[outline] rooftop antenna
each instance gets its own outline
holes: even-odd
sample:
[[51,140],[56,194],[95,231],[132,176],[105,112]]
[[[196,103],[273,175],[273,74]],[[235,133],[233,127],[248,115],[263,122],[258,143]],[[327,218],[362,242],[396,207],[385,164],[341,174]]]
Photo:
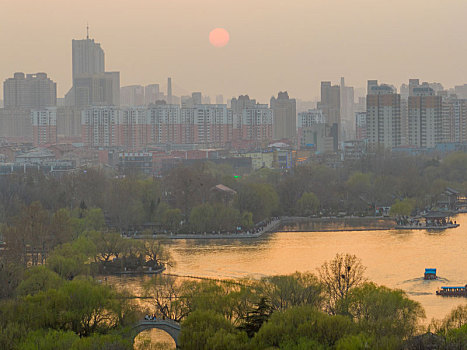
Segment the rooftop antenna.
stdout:
[[89,26],[88,22],[86,27],[87,33],[87,39],[89,39]]

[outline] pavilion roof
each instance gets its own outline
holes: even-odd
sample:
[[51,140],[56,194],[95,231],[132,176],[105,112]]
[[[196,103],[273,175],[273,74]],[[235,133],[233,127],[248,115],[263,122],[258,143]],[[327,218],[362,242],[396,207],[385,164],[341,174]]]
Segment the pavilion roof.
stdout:
[[226,193],[233,195],[235,195],[237,192],[229,187],[222,184],[218,184],[211,189]]

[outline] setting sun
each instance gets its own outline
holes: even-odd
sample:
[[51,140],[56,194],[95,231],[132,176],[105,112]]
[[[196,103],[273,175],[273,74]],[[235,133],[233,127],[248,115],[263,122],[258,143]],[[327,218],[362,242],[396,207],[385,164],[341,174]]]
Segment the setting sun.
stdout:
[[219,48],[227,45],[230,39],[230,35],[229,35],[228,31],[223,28],[217,28],[213,30],[212,30],[209,35],[209,40],[211,44],[212,45]]

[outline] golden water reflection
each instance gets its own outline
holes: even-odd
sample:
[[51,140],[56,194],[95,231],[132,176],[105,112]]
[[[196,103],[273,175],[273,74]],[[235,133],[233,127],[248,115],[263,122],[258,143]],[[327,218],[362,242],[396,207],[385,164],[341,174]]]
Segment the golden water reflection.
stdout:
[[[248,277],[259,278],[266,275],[289,274],[298,271],[308,271],[315,272],[325,260],[331,259],[339,252],[355,254],[362,259],[363,264],[367,267],[366,274],[369,280],[393,288],[405,290],[411,298],[420,302],[426,311],[428,321],[432,318],[443,318],[453,307],[467,302],[465,298],[448,298],[435,295],[435,291],[442,285],[466,285],[467,275],[463,262],[467,261],[467,214],[461,214],[455,218],[461,225],[457,228],[439,232],[386,230],[382,231],[304,232],[283,232],[271,234],[256,240],[227,241],[223,240],[175,240],[168,243],[177,265],[167,271],[184,275],[223,278],[237,278]],[[433,267],[438,269],[439,280],[429,281],[423,280],[424,268]]]
[[169,350],[176,349],[175,341],[171,338],[169,334],[161,330],[155,329],[142,331],[135,339],[134,350]]
[[[266,275],[289,274],[298,271],[316,271],[324,261],[332,259],[337,252],[356,254],[367,268],[366,275],[368,279],[382,285],[406,291],[411,298],[421,303],[427,314],[426,324],[433,318],[443,318],[452,308],[467,302],[467,298],[452,298],[436,296],[435,292],[441,285],[466,285],[467,275],[463,262],[467,261],[467,214],[461,214],[455,218],[461,225],[457,228],[439,232],[386,230],[382,231],[304,232],[281,232],[267,235],[259,239],[230,241],[224,240],[172,240],[167,244],[177,264],[167,270],[168,272],[183,275],[220,278],[259,278]],[[426,282],[423,277],[425,268],[436,268],[440,279]],[[137,280],[129,280],[130,284],[137,283]]]

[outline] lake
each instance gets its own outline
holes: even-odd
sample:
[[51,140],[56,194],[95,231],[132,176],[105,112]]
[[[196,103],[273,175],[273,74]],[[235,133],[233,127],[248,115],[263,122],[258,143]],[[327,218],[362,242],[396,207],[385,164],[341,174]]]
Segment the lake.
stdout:
[[[367,268],[366,275],[368,279],[377,283],[406,291],[411,298],[420,302],[426,310],[427,322],[433,318],[443,318],[453,307],[467,302],[465,298],[448,298],[435,295],[435,291],[442,285],[466,285],[467,276],[463,262],[467,261],[467,214],[460,214],[455,218],[461,227],[438,232],[420,230],[404,231],[397,230],[316,232],[280,232],[269,234],[257,239],[247,240],[173,240],[169,242],[169,248],[176,262],[176,266],[168,269],[168,272],[184,275],[221,278],[241,278],[245,277],[258,278],[262,276],[308,271],[315,272],[325,260],[330,260],[338,253],[349,253],[357,255]],[[424,269],[429,267],[437,268],[439,279],[432,281],[423,280]]]
[[[167,244],[177,265],[169,267],[167,272],[183,275],[218,278],[261,278],[262,276],[310,271],[315,273],[325,260],[330,260],[338,253],[349,253],[357,255],[367,268],[366,277],[373,282],[393,288],[398,288],[406,291],[409,297],[421,303],[425,310],[427,317],[424,323],[428,324],[432,318],[444,318],[455,306],[467,303],[467,298],[453,298],[436,296],[435,291],[442,285],[464,286],[467,282],[467,272],[463,267],[467,257],[467,214],[462,214],[455,217],[460,227],[439,232],[419,230],[404,231],[389,230],[338,231],[330,232],[279,232],[268,234],[256,239],[230,240],[170,240]],[[130,286],[133,291],[139,291],[143,277],[128,277],[115,278],[113,283]],[[424,269],[430,267],[437,268],[438,280],[425,281],[423,277]],[[173,342],[168,335],[161,331],[153,331],[153,340]],[[299,224],[295,229],[303,231],[303,224]],[[286,226],[293,231],[293,225]]]

